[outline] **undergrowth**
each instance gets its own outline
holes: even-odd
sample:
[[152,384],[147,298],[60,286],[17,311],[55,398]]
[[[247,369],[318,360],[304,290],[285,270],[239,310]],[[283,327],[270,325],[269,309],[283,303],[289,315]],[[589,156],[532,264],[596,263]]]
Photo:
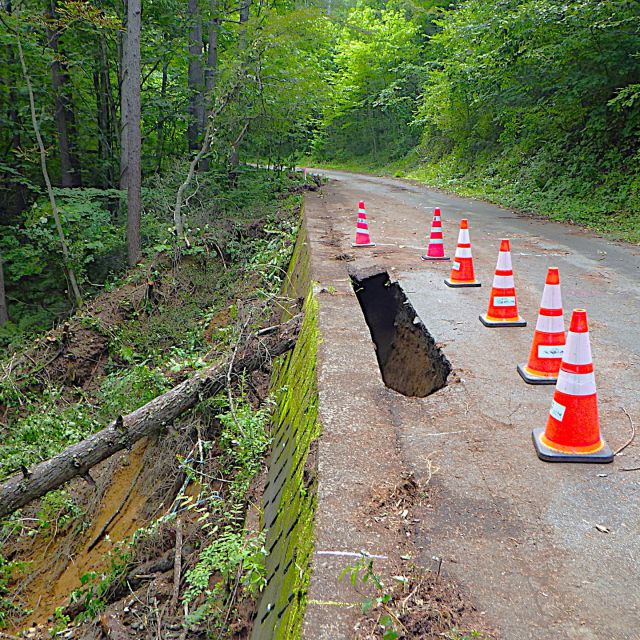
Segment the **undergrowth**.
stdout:
[[[193,246],[176,266],[170,259],[171,245],[154,247],[162,252],[154,257],[154,279],[161,284],[154,304],[130,305],[126,298],[118,303],[125,308],[125,320],[107,332],[91,314],[84,312],[81,325],[108,336],[108,362],[82,389],[48,383],[43,389],[36,378],[17,380],[6,360],[0,370],[0,479],[42,461],[90,435],[113,419],[143,405],[201,367],[230,352],[247,334],[268,322],[277,305],[297,232],[300,195],[293,189],[299,180],[260,174],[244,181],[245,191],[225,211],[225,219],[213,230],[205,225],[213,212],[203,199],[188,215],[189,223],[203,225],[192,229]],[[201,403],[189,423],[198,425],[197,447],[204,458],[198,463],[188,459],[179,464],[197,493],[181,491],[171,511],[120,544],[103,571],[85,574],[73,597],[84,602],[85,617],[91,618],[104,607],[111,592],[140,557],[139,549],[160,531],[175,527],[177,518],[196,524],[202,548],[186,577],[187,588],[182,603],[190,611],[186,625],[216,627],[222,633],[241,592],[249,597],[260,591],[264,583],[264,552],[262,536],[246,530],[244,516],[249,486],[262,465],[269,438],[266,427],[272,407],[268,403],[256,408],[250,401],[246,382],[230,394]],[[74,494],[60,489],[41,500],[35,514],[18,512],[0,524],[0,537],[6,545],[21,538],[54,537],[73,528],[76,534],[83,531],[83,509]],[[0,574],[0,628],[23,613],[18,603],[3,597],[18,577],[18,565],[11,565]],[[147,280],[148,267],[123,274],[119,287]],[[56,615],[56,628],[69,622],[61,610]],[[221,482],[212,482],[206,471],[210,463]],[[156,206],[163,206],[163,189],[155,191]]]

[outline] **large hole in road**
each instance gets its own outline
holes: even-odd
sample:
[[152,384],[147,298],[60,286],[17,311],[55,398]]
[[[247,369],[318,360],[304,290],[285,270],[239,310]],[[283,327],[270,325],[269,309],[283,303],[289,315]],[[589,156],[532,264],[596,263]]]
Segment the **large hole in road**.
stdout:
[[387,272],[383,271],[372,275],[351,273],[351,281],[375,345],[378,362],[384,383],[390,388],[406,396],[424,397],[444,387],[451,369],[450,363],[420,319],[399,284],[391,281]]

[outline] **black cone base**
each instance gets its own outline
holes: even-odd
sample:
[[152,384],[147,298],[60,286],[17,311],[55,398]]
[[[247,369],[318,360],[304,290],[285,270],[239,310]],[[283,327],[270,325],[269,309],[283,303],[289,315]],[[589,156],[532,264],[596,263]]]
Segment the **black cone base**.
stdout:
[[555,385],[557,381],[557,378],[547,378],[539,376],[534,376],[528,373],[525,368],[527,366],[524,364],[517,364],[517,370],[523,380],[529,384],[536,385]]
[[546,446],[539,438],[545,433],[545,428],[533,429],[532,435],[533,441],[539,458],[544,461],[551,462],[591,463],[605,464],[613,461],[614,455],[610,447],[603,441],[604,447],[600,451],[593,453],[569,453],[557,451]]
[[499,322],[488,320],[485,315],[480,315],[479,319],[484,326],[493,328],[498,327],[527,327],[527,322],[523,319],[519,317],[518,321],[503,322],[497,321]]
[[467,283],[460,283],[452,281],[449,279],[445,279],[444,282],[446,285],[452,288],[478,287],[481,287],[481,283],[476,281]]

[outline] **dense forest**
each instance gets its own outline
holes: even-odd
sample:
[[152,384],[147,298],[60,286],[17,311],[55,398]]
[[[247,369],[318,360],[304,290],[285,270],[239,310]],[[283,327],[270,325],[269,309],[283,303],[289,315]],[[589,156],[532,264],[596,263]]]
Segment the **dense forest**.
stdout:
[[43,326],[69,309],[64,290],[72,305],[120,272],[125,265],[127,209],[133,224],[128,233],[142,233],[142,247],[129,246],[129,263],[136,263],[140,251],[171,242],[167,228],[182,234],[182,220],[214,221],[190,211],[191,179],[176,198],[191,159],[199,152],[194,178],[216,185],[219,207],[245,161],[292,165],[305,154],[311,161],[354,168],[382,168],[448,188],[611,230],[628,239],[637,239],[640,102],[640,7],[632,0],[589,2],[445,2],[434,0],[311,5],[282,2],[234,5],[222,0],[179,4],[160,2],[144,7],[138,32],[139,7],[118,3],[54,2],[13,4],[6,0],[0,30],[3,55],[0,89],[0,203],[2,230],[0,245],[7,298],[0,297],[0,324],[13,323],[2,335]]
[[581,2],[496,0],[454,3],[390,4],[383,7],[362,3],[347,13],[366,29],[358,33],[344,29],[338,38],[333,83],[335,97],[325,113],[323,127],[313,142],[318,156],[332,165],[390,171],[465,194],[486,197],[500,203],[605,230],[622,239],[638,242],[640,89],[640,4],[632,0]]
[[[239,637],[228,622],[255,614],[253,600],[265,585],[263,537],[245,529],[245,512],[269,442],[268,373],[232,377],[234,358],[258,331],[300,311],[302,300],[282,295],[297,234],[303,192],[322,186],[295,169],[303,164],[388,173],[600,230],[627,241],[640,242],[640,3],[636,0],[464,0],[183,0],[3,0],[0,18],[0,481],[20,472],[28,480],[34,466],[108,426],[118,431],[125,416],[221,362],[229,369],[212,393],[191,397],[193,412],[145,453],[145,472],[124,480],[154,485],[149,503],[131,518],[147,526],[126,531],[128,543],[111,551],[107,569],[96,571],[88,564],[69,606],[59,607],[68,590],[42,602],[29,600],[27,589],[48,591],[47,571],[61,562],[79,533],[96,536],[89,552],[107,542],[106,532],[88,529],[100,507],[90,496],[97,481],[100,498],[108,494],[110,482],[86,475],[88,490],[59,489],[0,522],[0,628],[18,629],[46,618],[53,635],[79,615],[89,620],[122,595],[121,586],[139,567],[174,566],[174,548],[183,547],[191,559],[179,592],[171,593],[172,615],[152,619],[198,637]],[[54,559],[33,563],[38,547]],[[103,477],[126,472],[114,465]]]

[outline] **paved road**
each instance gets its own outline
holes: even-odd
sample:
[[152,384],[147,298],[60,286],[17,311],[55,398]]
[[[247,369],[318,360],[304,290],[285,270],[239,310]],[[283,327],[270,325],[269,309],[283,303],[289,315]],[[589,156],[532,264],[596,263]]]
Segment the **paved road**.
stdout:
[[[640,427],[640,248],[606,240],[574,226],[533,219],[482,202],[445,195],[408,182],[339,172],[314,170],[332,179],[324,194],[326,209],[334,213],[333,227],[342,237],[340,249],[355,254],[357,266],[383,265],[398,279],[429,331],[443,348],[455,370],[448,387],[425,399],[411,399],[392,393],[389,403],[405,463],[426,483],[432,468],[429,505],[420,508],[417,536],[425,564],[434,554],[443,558],[446,571],[455,578],[506,640],[536,639],[627,640],[640,639],[640,472],[621,469],[640,466],[640,435],[612,465],[551,465],[537,460],[530,437],[531,429],[545,424],[554,387],[525,386],[515,371],[516,362],[526,360],[547,266],[560,267],[565,311],[579,306],[588,309],[603,433],[614,450],[627,441],[631,432],[630,419]],[[450,266],[420,262],[434,205],[442,207],[446,252],[453,255],[459,219],[469,217],[475,266],[483,288],[452,290],[442,284]],[[479,323],[477,314],[485,312],[500,238],[510,238],[521,315],[530,323],[526,329],[487,329]],[[355,207],[359,198],[366,200],[375,249],[353,251],[350,247],[355,223]]]

